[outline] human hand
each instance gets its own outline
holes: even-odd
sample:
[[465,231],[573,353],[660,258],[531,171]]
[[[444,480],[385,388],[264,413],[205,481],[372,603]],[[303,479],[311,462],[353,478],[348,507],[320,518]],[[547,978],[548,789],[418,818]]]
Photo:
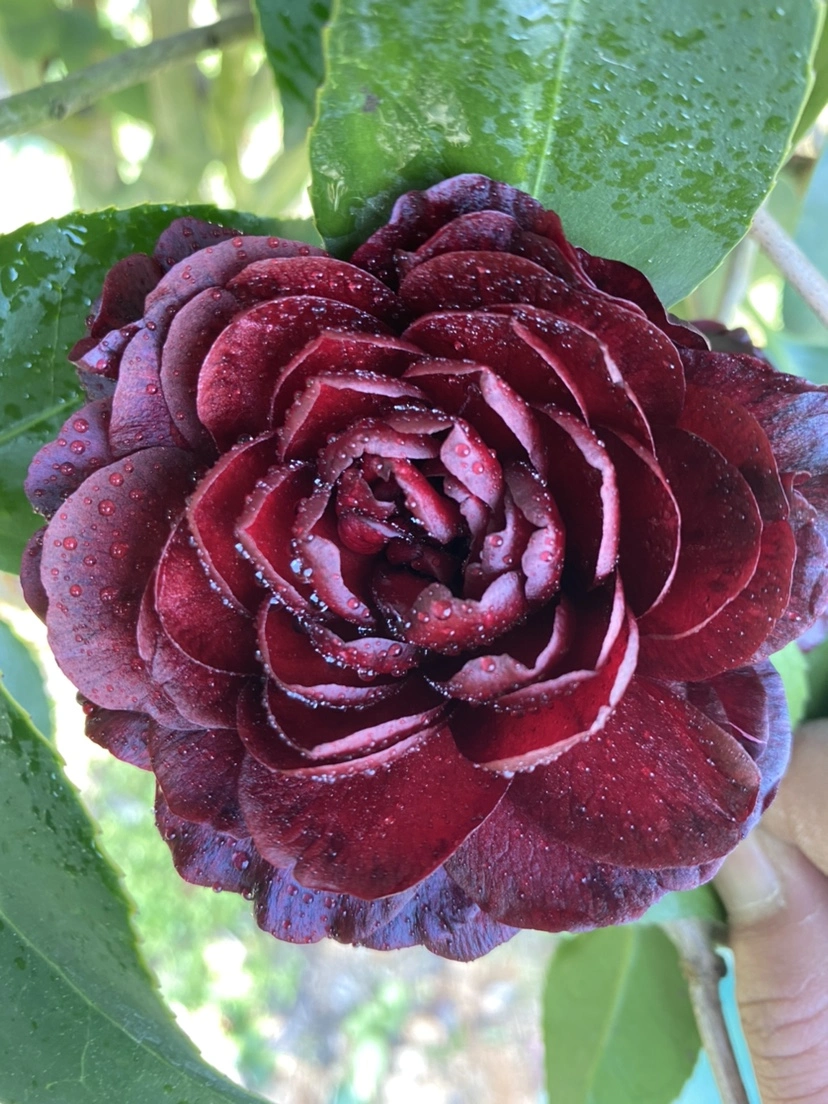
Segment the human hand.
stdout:
[[828,720],[803,725],[796,737],[792,762],[776,800],[758,827],[725,862],[715,884],[728,910],[736,969],[737,996],[744,1030],[750,1049],[763,1104],[826,1104],[828,1100]]

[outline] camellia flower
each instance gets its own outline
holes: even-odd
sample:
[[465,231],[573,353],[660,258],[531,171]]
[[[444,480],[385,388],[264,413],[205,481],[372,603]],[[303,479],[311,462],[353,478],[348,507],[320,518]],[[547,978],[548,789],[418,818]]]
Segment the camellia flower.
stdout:
[[33,460],[27,487],[33,505],[50,519],[24,557],[28,600],[45,616],[57,660],[85,698],[90,737],[157,776],[157,822],[185,879],[255,897],[258,924],[279,937],[306,943],[327,935],[381,949],[421,943],[445,957],[475,958],[523,927],[576,930],[635,919],[665,891],[699,885],[748,831],[771,799],[788,755],[789,733],[781,684],[765,657],[804,631],[826,607],[826,392],[746,354],[712,352],[700,332],[669,319],[640,272],[572,247],[557,217],[523,193],[479,176],[462,176],[400,198],[389,221],[345,263],[313,247],[179,219],[160,238],[154,256],[131,255],[109,271],[86,338],[71,354],[91,400]]

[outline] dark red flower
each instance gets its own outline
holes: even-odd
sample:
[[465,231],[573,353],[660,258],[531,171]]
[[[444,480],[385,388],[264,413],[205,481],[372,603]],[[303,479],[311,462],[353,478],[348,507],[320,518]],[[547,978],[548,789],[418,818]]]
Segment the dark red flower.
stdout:
[[475,958],[522,927],[575,930],[634,919],[665,891],[699,885],[752,826],[772,796],[787,758],[789,734],[781,685],[765,657],[802,632],[826,607],[826,502],[828,394],[747,354],[711,352],[701,333],[669,319],[640,272],[571,247],[556,216],[516,189],[470,175],[400,198],[390,221],[345,263],[307,246],[179,220],[160,239],[154,256],[123,259],[108,275],[86,339],[72,353],[91,400],[33,460],[27,491],[50,521],[24,559],[30,602],[45,614],[57,660],[85,697],[90,737],[158,777],[158,822],[183,877],[255,897],[258,923],[279,937],[307,943],[325,935],[382,949],[421,943],[445,957]]

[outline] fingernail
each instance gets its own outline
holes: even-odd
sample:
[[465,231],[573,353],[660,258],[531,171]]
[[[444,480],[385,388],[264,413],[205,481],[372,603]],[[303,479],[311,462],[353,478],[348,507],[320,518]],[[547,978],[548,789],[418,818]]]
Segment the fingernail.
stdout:
[[780,880],[774,867],[771,855],[773,846],[759,829],[746,838],[725,861],[715,880],[716,887],[725,905],[730,921],[737,925],[748,925],[767,918],[783,908],[784,901]]

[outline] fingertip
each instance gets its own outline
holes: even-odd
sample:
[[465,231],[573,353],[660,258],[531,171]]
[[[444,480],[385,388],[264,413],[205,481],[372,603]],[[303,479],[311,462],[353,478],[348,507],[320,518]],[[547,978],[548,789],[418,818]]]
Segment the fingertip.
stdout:
[[758,829],[745,839],[725,861],[716,878],[714,883],[723,901],[731,924],[741,926],[750,925],[779,913],[785,905],[781,882],[768,847],[767,837]]

